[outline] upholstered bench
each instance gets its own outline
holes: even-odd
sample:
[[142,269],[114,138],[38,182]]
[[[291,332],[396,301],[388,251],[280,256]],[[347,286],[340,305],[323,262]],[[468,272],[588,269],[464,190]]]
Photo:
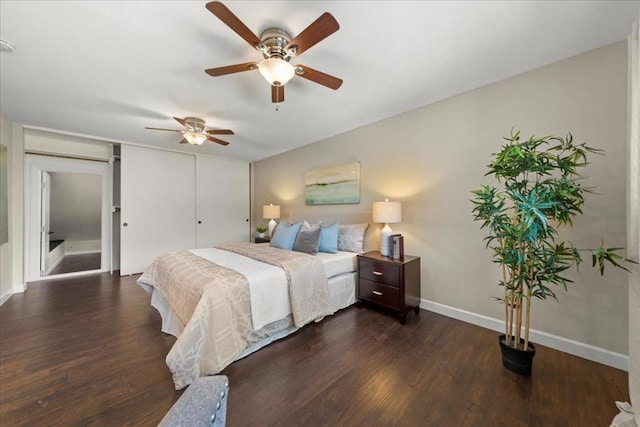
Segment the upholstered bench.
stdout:
[[213,426],[220,427],[225,425],[226,419],[226,413],[227,397],[229,385],[227,376],[222,375],[197,378],[187,389],[160,422],[159,427],[171,427],[182,426],[186,427],[207,426]]

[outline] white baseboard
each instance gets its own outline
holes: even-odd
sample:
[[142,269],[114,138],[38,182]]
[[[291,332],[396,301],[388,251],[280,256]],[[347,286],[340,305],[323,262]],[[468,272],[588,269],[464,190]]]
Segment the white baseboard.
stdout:
[[[530,340],[535,343],[613,367],[619,369],[629,371],[629,356],[605,349],[558,336],[543,332],[531,329],[530,332]],[[504,322],[500,320],[431,301],[425,299],[421,299],[420,308],[449,317],[499,332],[504,333]]]
[[101,250],[88,250],[84,251],[74,251],[66,252],[65,255],[73,255],[88,254],[101,253]]
[[0,306],[1,306],[14,294],[13,289],[9,289],[4,293],[0,295]]
[[94,270],[87,270],[75,272],[57,274],[53,275],[45,276],[38,278],[37,281],[42,281],[55,280],[59,279],[80,276],[89,275],[106,272],[108,273],[111,271],[107,269],[96,269]]
[[23,284],[21,285],[16,285],[11,288],[4,293],[0,295],[0,306],[1,306],[13,295],[17,293],[21,293],[25,291],[25,288]]
[[45,273],[45,275],[49,275],[62,260],[64,258],[64,254],[63,256],[59,258],[51,265],[49,267]]

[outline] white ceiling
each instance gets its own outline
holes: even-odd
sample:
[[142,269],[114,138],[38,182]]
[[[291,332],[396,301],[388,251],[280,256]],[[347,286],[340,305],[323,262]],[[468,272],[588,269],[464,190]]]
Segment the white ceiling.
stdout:
[[172,117],[196,116],[205,119],[211,128],[231,128],[237,135],[221,137],[231,143],[227,147],[206,143],[197,150],[222,157],[256,161],[552,62],[624,39],[639,16],[640,1],[224,1],[225,5],[257,35],[270,26],[280,26],[295,36],[327,10],[340,23],[340,30],[293,60],[345,80],[337,92],[296,76],[286,87],[286,99],[277,112],[271,102],[270,87],[257,70],[214,78],[203,73],[208,68],[259,60],[261,55],[205,8],[206,1],[5,1],[0,1],[0,37],[15,46],[15,52],[0,52],[0,97],[2,113],[13,121],[32,126],[120,141],[177,149],[194,150],[179,144],[180,134],[147,130],[145,126],[180,129]]

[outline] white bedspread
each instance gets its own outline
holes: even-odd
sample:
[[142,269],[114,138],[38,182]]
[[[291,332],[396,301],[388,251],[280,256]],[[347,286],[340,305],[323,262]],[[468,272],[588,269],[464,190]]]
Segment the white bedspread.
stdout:
[[334,277],[343,274],[357,271],[357,254],[352,252],[339,251],[336,253],[330,253],[318,252],[315,256],[319,258],[323,264],[325,269],[327,278]]
[[251,314],[253,329],[257,331],[270,323],[283,318],[291,313],[291,308],[286,275],[283,269],[270,264],[262,262],[231,252],[214,248],[189,250],[193,254],[223,267],[235,270],[244,276],[248,280],[250,293]]

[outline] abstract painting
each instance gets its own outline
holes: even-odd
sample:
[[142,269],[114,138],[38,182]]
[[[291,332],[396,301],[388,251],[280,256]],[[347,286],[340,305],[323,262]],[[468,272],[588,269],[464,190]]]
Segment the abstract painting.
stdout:
[[360,165],[358,161],[353,163],[340,165],[324,168],[312,170],[305,173],[305,199],[306,205],[347,204],[355,204],[360,202]]

